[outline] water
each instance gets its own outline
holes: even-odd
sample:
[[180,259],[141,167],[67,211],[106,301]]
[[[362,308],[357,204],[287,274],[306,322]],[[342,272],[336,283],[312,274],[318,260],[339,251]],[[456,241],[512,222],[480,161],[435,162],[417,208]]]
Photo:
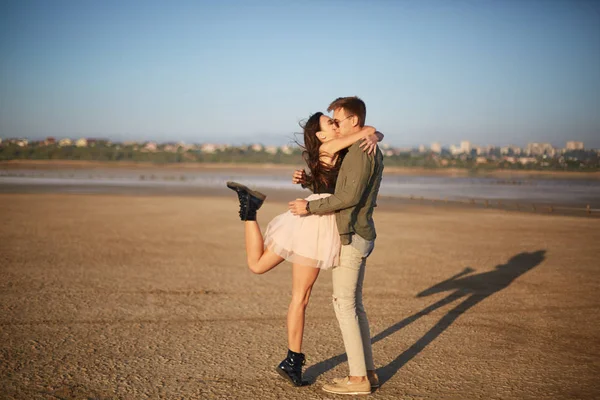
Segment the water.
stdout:
[[[85,187],[87,192],[97,192],[110,191],[109,187],[140,188],[176,188],[181,189],[223,188],[226,181],[235,180],[259,188],[274,190],[281,189],[292,190],[300,188],[291,184],[291,176],[292,166],[289,171],[283,170],[245,170],[241,169],[188,171],[158,170],[95,169],[31,170],[25,169],[0,171],[0,187],[43,186],[50,190],[55,187],[57,191],[77,191]],[[503,179],[484,177],[454,177],[408,176],[386,174],[384,177],[380,191],[381,196],[400,197],[422,197],[430,199],[467,200],[515,201],[582,206],[590,204],[594,207],[600,206],[600,181],[589,179],[512,179],[508,181]]]

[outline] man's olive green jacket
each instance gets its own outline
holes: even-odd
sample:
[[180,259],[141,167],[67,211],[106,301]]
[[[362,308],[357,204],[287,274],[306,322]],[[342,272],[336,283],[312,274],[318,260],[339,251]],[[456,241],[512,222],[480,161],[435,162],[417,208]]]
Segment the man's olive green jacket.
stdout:
[[311,214],[323,214],[336,212],[336,220],[342,244],[346,245],[351,243],[351,235],[355,233],[367,240],[375,240],[376,232],[372,216],[381,182],[383,170],[383,155],[377,146],[376,154],[368,154],[359,147],[360,142],[356,142],[350,147],[341,165],[335,188],[335,193],[331,196],[309,202],[309,209]]

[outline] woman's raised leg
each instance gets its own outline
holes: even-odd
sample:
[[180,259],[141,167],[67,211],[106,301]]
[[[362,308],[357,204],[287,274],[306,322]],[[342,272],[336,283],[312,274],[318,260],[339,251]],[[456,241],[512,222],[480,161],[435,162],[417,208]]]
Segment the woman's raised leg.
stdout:
[[251,271],[256,274],[262,274],[270,270],[281,263],[284,259],[271,251],[269,249],[265,250],[263,237],[259,226],[256,221],[245,221],[245,240],[248,266]]
[[289,306],[287,318],[288,336],[288,345],[290,350],[297,353],[301,353],[302,342],[304,329],[305,317],[305,311],[308,305],[312,289],[321,269],[298,264],[293,264],[292,275],[292,298]]
[[262,205],[266,197],[265,195],[257,191],[249,189],[248,187],[237,182],[229,181],[226,186],[235,191],[238,196],[240,208],[239,214],[242,221],[245,221],[245,238],[247,257],[247,263],[250,270],[257,274],[263,274],[281,263],[284,259],[269,250],[264,251],[264,240],[259,226],[256,220],[258,210]]

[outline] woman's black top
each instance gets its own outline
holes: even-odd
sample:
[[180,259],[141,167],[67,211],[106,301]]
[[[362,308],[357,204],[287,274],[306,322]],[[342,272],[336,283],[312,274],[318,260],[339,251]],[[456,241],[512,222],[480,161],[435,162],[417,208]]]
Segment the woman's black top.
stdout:
[[333,181],[328,185],[326,185],[322,183],[315,183],[314,193],[317,194],[326,194],[324,193],[334,194],[335,190],[335,187],[337,179],[338,170],[335,174]]

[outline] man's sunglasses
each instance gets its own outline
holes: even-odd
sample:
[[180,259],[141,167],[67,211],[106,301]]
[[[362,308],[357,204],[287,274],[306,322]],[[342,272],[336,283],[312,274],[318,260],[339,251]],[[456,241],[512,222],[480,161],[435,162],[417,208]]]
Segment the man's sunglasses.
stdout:
[[330,126],[331,124],[338,128],[340,127],[340,123],[354,116],[352,115],[349,116],[341,120],[333,119],[332,118],[329,122]]

